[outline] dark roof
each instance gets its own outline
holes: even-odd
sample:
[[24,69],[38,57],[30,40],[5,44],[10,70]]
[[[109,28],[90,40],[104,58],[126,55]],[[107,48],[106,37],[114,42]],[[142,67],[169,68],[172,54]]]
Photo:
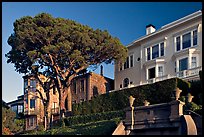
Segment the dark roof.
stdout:
[[9,108],[9,107],[6,102],[2,100],[2,107]]
[[151,27],[155,28],[155,26],[151,24],[147,25],[146,28],[153,26]]

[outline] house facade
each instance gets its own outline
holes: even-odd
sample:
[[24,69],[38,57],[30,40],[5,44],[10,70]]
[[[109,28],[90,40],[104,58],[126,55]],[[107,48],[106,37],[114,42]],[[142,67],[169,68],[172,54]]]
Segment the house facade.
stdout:
[[198,11],[175,21],[161,27],[160,29],[156,30],[154,26],[150,24],[146,26],[146,35],[142,37],[127,45],[128,51],[128,56],[126,62],[123,64],[116,63],[114,75],[115,77],[114,89],[117,90],[124,88],[132,87],[145,84],[152,83],[173,77],[178,77],[187,80],[194,80],[199,79],[199,71],[202,70],[202,11]]
[[6,103],[6,105],[10,108],[12,108],[10,109],[16,113],[16,118],[20,118],[22,112],[23,115],[24,109],[24,103],[23,99],[24,101],[24,97],[25,96],[21,95],[17,97],[17,100],[14,100],[10,102]]
[[[39,82],[31,75],[27,75],[23,77],[24,79],[24,114],[26,119],[25,128],[26,130],[30,130],[36,128],[39,124],[43,124],[44,122],[44,106],[41,99],[39,92],[45,97],[46,99],[46,93],[43,89]],[[72,80],[71,86],[72,100],[72,104],[75,103],[79,103],[88,100],[92,99],[93,96],[97,96],[98,95],[107,93],[109,90],[113,90],[114,88],[114,80],[103,76],[104,75],[101,75],[90,72],[76,77]],[[50,97],[50,101],[48,107],[48,121],[46,121],[48,125],[54,121],[59,118],[60,111],[59,108],[59,99],[58,101],[59,95],[56,88],[52,88],[50,92],[49,91]],[[68,110],[68,98],[66,98],[64,102],[65,102],[65,111]],[[46,82],[47,78],[42,75],[40,77],[41,81]],[[39,91],[38,93],[37,90]]]

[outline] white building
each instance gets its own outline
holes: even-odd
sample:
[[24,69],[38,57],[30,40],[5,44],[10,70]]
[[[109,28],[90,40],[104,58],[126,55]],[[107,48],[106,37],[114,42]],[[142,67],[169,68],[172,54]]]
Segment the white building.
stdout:
[[157,30],[156,31],[154,26],[150,24],[151,25],[146,26],[146,35],[136,40],[127,46],[128,50],[128,56],[127,61],[123,64],[115,64],[115,91],[122,88],[135,86],[144,84],[151,83],[173,77],[177,77],[189,80],[199,79],[199,71],[202,70],[202,12],[200,10],[196,12],[175,21],[166,25]]

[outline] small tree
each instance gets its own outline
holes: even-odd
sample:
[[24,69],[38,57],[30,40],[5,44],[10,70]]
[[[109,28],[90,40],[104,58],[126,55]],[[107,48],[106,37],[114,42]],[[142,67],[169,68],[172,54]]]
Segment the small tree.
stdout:
[[[34,17],[26,16],[19,19],[14,22],[14,32],[8,39],[8,43],[12,48],[6,55],[7,59],[7,63],[13,63],[16,71],[20,73],[28,74],[32,72],[37,79],[40,72],[46,76],[49,77],[50,81],[53,81],[56,87],[59,94],[59,102],[60,110],[66,109],[64,103],[67,96],[68,98],[68,111],[71,111],[72,101],[70,88],[71,80],[77,75],[84,71],[87,67],[92,66],[96,66],[104,62],[108,64],[112,62],[112,61],[123,62],[125,61],[127,54],[127,48],[122,45],[118,38],[112,37],[106,30],[102,31],[98,29],[94,30],[88,26],[82,25],[71,20],[60,18],[53,18],[50,14],[42,13]],[[45,83],[39,82],[43,85]]]

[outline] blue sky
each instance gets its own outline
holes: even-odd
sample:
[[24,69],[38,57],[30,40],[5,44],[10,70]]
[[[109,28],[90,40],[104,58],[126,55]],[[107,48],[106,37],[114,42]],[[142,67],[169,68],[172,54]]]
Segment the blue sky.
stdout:
[[[2,99],[7,102],[17,99],[17,96],[23,94],[23,81],[22,77],[23,75],[16,72],[13,64],[7,64],[6,61],[5,54],[12,48],[7,44],[7,40],[11,33],[13,33],[13,23],[15,20],[27,15],[34,16],[42,12],[50,13],[54,17],[60,17],[69,19],[74,20],[82,24],[87,25],[95,29],[107,30],[113,37],[118,37],[124,46],[125,46],[132,42],[140,37],[145,35],[145,27],[149,24],[153,24],[158,30],[162,26],[185,16],[192,13],[202,9],[202,2],[75,2],[77,3],[71,2],[3,2],[2,5]],[[111,78],[114,78],[114,66],[110,64],[104,66],[104,75]],[[96,69],[95,72],[99,74],[99,69]]]

